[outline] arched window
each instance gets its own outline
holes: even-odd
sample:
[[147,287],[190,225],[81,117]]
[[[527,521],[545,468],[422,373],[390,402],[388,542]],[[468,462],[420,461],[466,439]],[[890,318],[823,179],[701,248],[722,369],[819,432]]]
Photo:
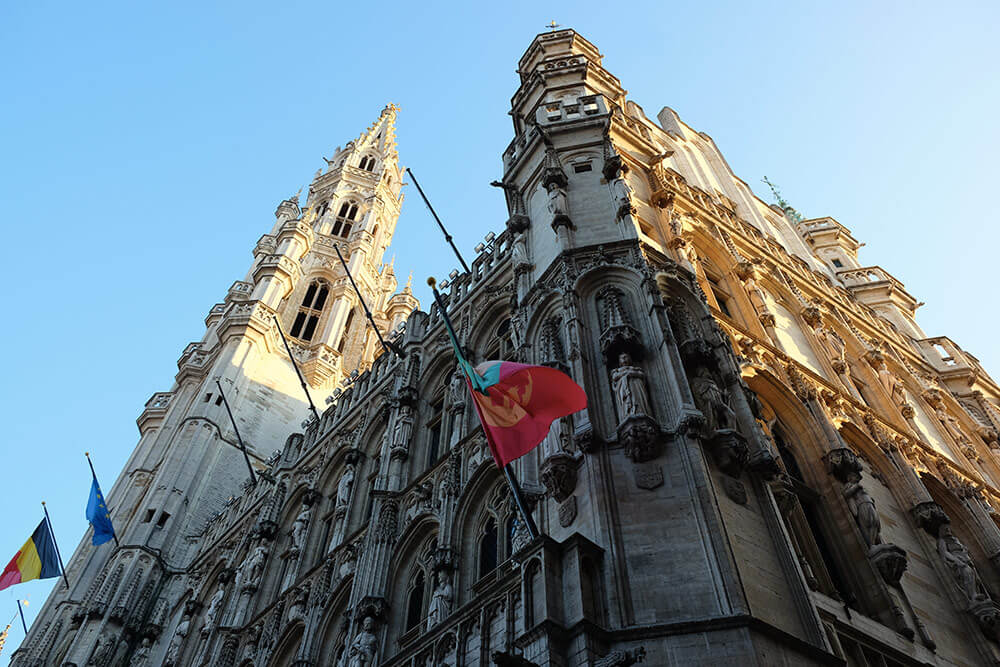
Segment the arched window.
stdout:
[[325,201],[320,204],[316,210],[316,217],[321,218],[327,211],[329,207],[329,202]]
[[316,280],[310,284],[297,314],[291,330],[291,335],[304,341],[311,341],[314,335],[328,295],[328,286],[324,281]]
[[489,517],[486,522],[483,529],[483,533],[479,541],[479,566],[478,575],[480,579],[494,570],[498,564],[498,534],[496,521],[493,517]]
[[353,322],[355,311],[352,309],[348,314],[338,346],[338,352],[343,353],[349,337],[351,326]]
[[374,157],[366,156],[361,159],[359,164],[359,168],[363,170],[370,171],[374,171],[376,161]]
[[505,553],[507,558],[511,558],[513,550],[514,536],[517,529],[517,522],[519,519],[512,513],[508,518],[506,525],[505,534],[506,541],[505,546]]
[[406,623],[405,628],[408,632],[420,623],[423,617],[423,604],[425,584],[425,578],[423,572],[421,571],[417,573],[407,599]]
[[345,202],[341,207],[331,232],[332,235],[346,237],[349,235],[356,218],[358,211],[358,204],[351,202]]

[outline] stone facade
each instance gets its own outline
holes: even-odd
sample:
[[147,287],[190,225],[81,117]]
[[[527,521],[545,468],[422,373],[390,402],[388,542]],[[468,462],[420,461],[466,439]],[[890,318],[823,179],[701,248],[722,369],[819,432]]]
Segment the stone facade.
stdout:
[[[439,311],[422,312],[381,261],[399,212],[401,179],[392,142],[394,106],[314,179],[304,210],[294,198],[280,204],[274,229],[257,244],[253,268],[209,314],[206,338],[184,350],[174,391],[153,396],[139,420],[142,439],[109,497],[123,546],[93,549],[87,535],[68,564],[72,590],[55,588],[13,665],[218,665],[222,667],[500,665],[579,666],[726,664],[972,665],[1000,663],[1000,533],[994,508],[1000,501],[1000,390],[975,360],[947,338],[927,338],[914,321],[917,302],[885,269],[859,265],[855,237],[832,218],[804,219],[789,205],[767,206],[730,169],[712,141],[665,108],[654,123],[626,94],[593,45],[570,29],[538,35],[519,62],[520,85],[511,102],[515,137],[502,155],[508,222],[444,294],[462,345],[474,360],[501,358],[560,367],[587,390],[589,408],[554,424],[543,445],[514,464],[543,537],[529,540],[489,452],[457,371]],[[378,354],[331,251],[341,244],[382,328],[406,354]],[[293,350],[317,398],[330,397],[320,419],[296,424],[309,413],[273,324],[274,313],[297,342]],[[262,473],[254,487],[211,389],[221,380]]]

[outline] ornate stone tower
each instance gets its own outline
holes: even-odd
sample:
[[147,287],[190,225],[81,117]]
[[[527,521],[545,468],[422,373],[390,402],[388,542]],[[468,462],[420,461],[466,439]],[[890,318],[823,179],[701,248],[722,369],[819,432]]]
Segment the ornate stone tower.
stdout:
[[398,295],[392,266],[381,262],[393,235],[403,197],[394,130],[397,107],[389,104],[366,130],[334,154],[309,185],[307,206],[300,208],[297,195],[280,203],[272,230],[260,238],[253,250],[254,262],[244,279],[233,283],[223,301],[210,308],[203,339],[189,344],[180,357],[174,388],[151,397],[137,422],[142,438],[107,497],[122,546],[91,547],[89,531],[67,564],[71,590],[55,589],[15,661],[19,664],[115,664],[116,640],[127,631],[154,638],[162,609],[154,609],[157,597],[170,573],[183,571],[198,546],[193,536],[249,483],[246,467],[216,383],[221,384],[255,465],[264,470],[265,461],[310,414],[306,399],[276,326],[280,322],[316,402],[321,406],[347,374],[366,369],[381,352],[334,249],[339,247],[383,334],[389,337],[417,305],[408,287]]

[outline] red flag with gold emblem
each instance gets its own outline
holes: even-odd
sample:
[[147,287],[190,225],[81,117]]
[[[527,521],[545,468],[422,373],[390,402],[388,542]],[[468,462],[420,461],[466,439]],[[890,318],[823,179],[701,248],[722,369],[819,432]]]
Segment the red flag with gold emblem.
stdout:
[[469,388],[494,459],[501,468],[535,448],[544,440],[553,421],[583,409],[587,406],[586,393],[568,375],[556,369],[504,361],[486,361],[475,368],[479,389],[475,388],[470,380]]

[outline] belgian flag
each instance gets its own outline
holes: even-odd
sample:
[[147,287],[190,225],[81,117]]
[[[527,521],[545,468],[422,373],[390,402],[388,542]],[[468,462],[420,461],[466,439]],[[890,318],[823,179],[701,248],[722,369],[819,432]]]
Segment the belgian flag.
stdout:
[[43,519],[32,535],[5,568],[0,578],[0,591],[13,585],[36,579],[59,577],[61,573],[55,542],[47,521]]

